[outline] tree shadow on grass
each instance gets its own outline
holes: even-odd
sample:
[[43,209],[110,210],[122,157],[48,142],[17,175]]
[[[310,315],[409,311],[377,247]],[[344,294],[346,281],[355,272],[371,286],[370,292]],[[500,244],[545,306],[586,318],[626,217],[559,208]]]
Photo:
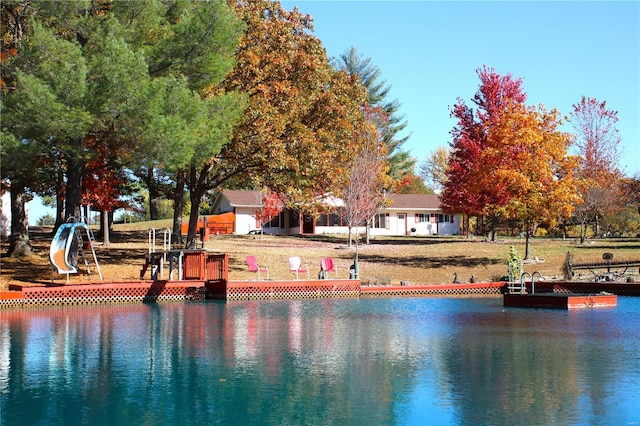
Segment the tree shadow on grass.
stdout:
[[639,258],[640,256],[640,242],[635,244],[629,241],[629,244],[620,245],[616,244],[604,245],[578,245],[574,248],[578,250],[593,251],[616,250],[639,250]]
[[[130,249],[113,249],[115,248],[102,249],[98,248],[96,251],[96,256],[98,257],[98,261],[102,264],[132,264],[139,263],[143,264],[148,254],[148,250],[132,248]],[[88,253],[89,257],[92,254]]]
[[[481,239],[474,240],[453,236],[444,237],[440,236],[384,236],[382,237],[371,237],[369,244],[365,244],[361,241],[359,245],[379,246],[388,245],[403,245],[407,246],[414,245],[429,245],[468,242],[485,242]],[[345,236],[340,237],[323,234],[324,235],[301,235],[295,237],[313,241],[337,244],[342,244],[347,245],[348,242]]]
[[[8,276],[12,281],[16,281],[37,284],[47,284],[51,283],[52,271],[52,266],[48,263],[34,263],[28,260],[20,259],[3,260],[3,262],[9,271]],[[4,270],[2,274],[6,273]]]
[[452,266],[464,268],[483,267],[493,265],[503,264],[505,260],[494,258],[483,257],[475,258],[470,258],[455,256],[432,257],[416,256],[409,258],[388,257],[380,255],[359,254],[359,259],[363,261],[374,263],[383,263],[395,265],[426,269],[447,267]]

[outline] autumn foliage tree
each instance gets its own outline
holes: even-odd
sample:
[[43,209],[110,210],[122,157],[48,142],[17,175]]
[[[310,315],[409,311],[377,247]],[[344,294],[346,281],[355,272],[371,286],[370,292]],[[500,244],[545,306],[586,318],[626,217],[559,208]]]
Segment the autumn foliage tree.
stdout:
[[621,140],[616,125],[618,120],[616,111],[607,108],[606,103],[583,96],[580,102],[574,105],[569,119],[575,130],[577,138],[576,143],[577,150],[580,157],[578,188],[581,196],[581,202],[575,206],[575,213],[574,218],[580,229],[580,241],[584,244],[587,234],[587,227],[593,223],[595,229],[595,235],[599,235],[599,224],[604,215],[611,215],[623,208],[625,200],[622,184],[622,174],[618,166],[620,154],[619,147]]
[[460,97],[450,113],[458,122],[451,132],[452,136],[451,150],[441,197],[443,210],[473,216],[488,216],[492,223],[492,231],[491,240],[495,240],[495,225],[509,198],[506,182],[502,180],[503,175],[499,176],[500,170],[508,166],[512,160],[513,149],[501,137],[496,137],[495,130],[507,108],[516,108],[524,105],[527,96],[522,89],[522,79],[513,79],[510,74],[503,76],[498,74],[494,69],[484,66],[476,71],[480,81],[480,86],[473,99],[476,109],[468,107]]
[[295,9],[286,12],[278,2],[268,1],[232,2],[238,14],[247,26],[236,53],[237,64],[221,86],[225,90],[236,90],[248,94],[248,104],[240,122],[234,129],[232,139],[211,164],[211,184],[220,185],[233,179],[239,184],[251,187],[268,187],[279,194],[283,194],[282,202],[293,203],[303,209],[313,204],[319,195],[329,191],[343,183],[357,146],[352,136],[363,121],[361,107],[366,101],[366,92],[354,77],[332,69],[320,40],[313,35],[312,18]]
[[269,222],[281,212],[282,207],[282,203],[277,193],[267,188],[256,193],[259,199],[257,200],[260,206],[254,213],[258,223],[260,223],[261,235],[263,234],[263,225]]
[[447,179],[447,175],[446,174],[449,163],[449,151],[446,146],[439,146],[433,151],[427,157],[420,165],[419,172],[421,177],[435,190],[441,191]]
[[[543,107],[529,107],[525,104],[526,96],[521,87],[522,81],[513,79],[510,75],[501,76],[492,69],[485,67],[478,70],[481,85],[473,100],[477,107],[476,112],[468,107],[460,99],[451,112],[459,121],[452,131],[453,139],[451,153],[441,200],[445,211],[477,216],[489,216],[494,224],[499,217],[519,220],[525,228],[527,239],[525,259],[529,256],[529,231],[541,222],[553,227],[561,217],[569,217],[577,200],[574,179],[575,159],[567,155],[572,138],[567,134],[559,131],[558,127],[561,123],[556,110],[548,111]],[[495,240],[495,225],[491,237]]]
[[[360,141],[360,146],[348,173],[348,181],[339,193],[345,205],[341,210],[342,217],[348,228],[349,234],[348,243],[351,247],[353,229],[357,230],[359,226],[367,226],[378,210],[384,205],[386,197],[386,191],[392,184],[392,179],[388,176],[389,168],[386,146],[379,132],[380,127],[377,123],[383,123],[387,116],[378,108],[370,108],[366,105],[364,109],[367,121],[358,132],[354,135],[354,139]],[[356,236],[356,249],[354,262],[356,277],[358,273],[358,240]]]
[[577,158],[567,154],[572,141],[571,134],[557,130],[561,123],[557,110],[547,111],[542,105],[535,108],[526,108],[508,109],[494,132],[494,137],[500,138],[505,145],[505,151],[511,153],[511,163],[496,171],[496,177],[504,184],[509,197],[503,209],[505,217],[518,220],[524,225],[526,239],[524,260],[530,258],[530,238],[537,226],[542,223],[551,228],[572,215],[575,204],[580,201],[576,189],[575,173],[577,165]]
[[85,173],[83,177],[83,190],[81,200],[81,206],[90,206],[101,213],[102,236],[103,245],[108,246],[110,242],[110,215],[115,209],[127,205],[119,198],[124,195],[124,190],[129,181],[124,174],[122,166],[118,164],[118,157],[110,151],[111,145],[103,142],[91,137],[86,143],[95,154],[86,164],[84,169]]
[[408,174],[403,176],[401,180],[394,182],[392,190],[393,193],[404,194],[434,194],[435,192],[432,187],[428,187],[421,176],[413,174]]
[[640,235],[640,174],[637,174],[633,177],[622,178],[622,185],[623,197],[625,204],[625,208],[614,216],[608,216],[607,219],[608,230],[615,235],[624,235],[624,234],[637,236]]
[[625,194],[625,198],[627,205],[636,209],[638,214],[640,214],[640,172],[631,178],[626,178],[623,183],[623,189]]

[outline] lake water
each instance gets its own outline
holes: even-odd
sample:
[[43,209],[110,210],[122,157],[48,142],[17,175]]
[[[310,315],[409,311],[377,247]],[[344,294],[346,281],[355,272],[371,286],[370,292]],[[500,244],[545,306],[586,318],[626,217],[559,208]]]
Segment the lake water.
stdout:
[[51,308],[0,311],[0,426],[58,425],[452,425],[640,425],[640,298],[619,297],[617,308],[570,311],[503,308],[501,298],[401,298],[182,303]]

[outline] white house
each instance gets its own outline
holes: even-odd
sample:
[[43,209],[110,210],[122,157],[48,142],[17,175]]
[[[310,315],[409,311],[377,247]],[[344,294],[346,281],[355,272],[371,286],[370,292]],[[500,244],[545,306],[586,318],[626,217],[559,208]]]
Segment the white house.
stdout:
[[1,187],[0,189],[0,236],[5,237],[10,235],[11,219],[11,210],[10,195],[9,191],[4,191]]
[[442,212],[438,196],[434,194],[390,194],[390,205],[383,208],[374,221],[374,234],[385,235],[451,235],[460,234],[460,215],[450,215]]
[[[460,216],[444,214],[440,208],[440,203],[437,195],[427,194],[389,194],[389,204],[381,209],[374,219],[370,234],[395,236],[408,235],[452,235],[460,233]],[[318,215],[315,219],[284,208],[269,222],[261,225],[264,233],[280,235],[313,234],[345,234],[349,231],[338,212],[342,205],[342,200],[330,197],[326,197],[327,213]],[[261,206],[261,193],[257,191],[226,190],[219,193],[214,203],[212,211],[215,214],[233,212],[235,216],[234,233],[243,234],[260,231],[260,224],[256,219],[256,212]]]

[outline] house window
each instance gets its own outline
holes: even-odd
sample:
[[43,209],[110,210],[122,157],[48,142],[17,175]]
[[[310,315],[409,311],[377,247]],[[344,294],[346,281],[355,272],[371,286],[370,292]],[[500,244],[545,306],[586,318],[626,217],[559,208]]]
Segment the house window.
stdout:
[[438,217],[438,221],[442,223],[443,222],[449,222],[450,220],[450,218],[448,214],[439,214]]
[[289,227],[291,228],[300,226],[300,216],[299,212],[291,210],[289,213]]
[[316,220],[316,226],[328,226],[328,220],[329,222],[328,215],[326,214],[319,214]]
[[279,228],[280,226],[280,215],[278,214],[272,218],[268,226],[272,228]]
[[377,215],[374,218],[374,222],[373,227],[376,228],[387,228],[387,223],[386,214],[382,213]]
[[[278,228],[280,227],[281,219],[281,213],[278,213],[269,220],[261,225],[265,228]],[[259,223],[256,224],[259,226]]]
[[342,225],[340,213],[333,213],[329,215],[329,226],[340,226]]
[[429,222],[429,214],[425,214],[421,213],[415,215],[415,222],[418,223],[424,223]]

